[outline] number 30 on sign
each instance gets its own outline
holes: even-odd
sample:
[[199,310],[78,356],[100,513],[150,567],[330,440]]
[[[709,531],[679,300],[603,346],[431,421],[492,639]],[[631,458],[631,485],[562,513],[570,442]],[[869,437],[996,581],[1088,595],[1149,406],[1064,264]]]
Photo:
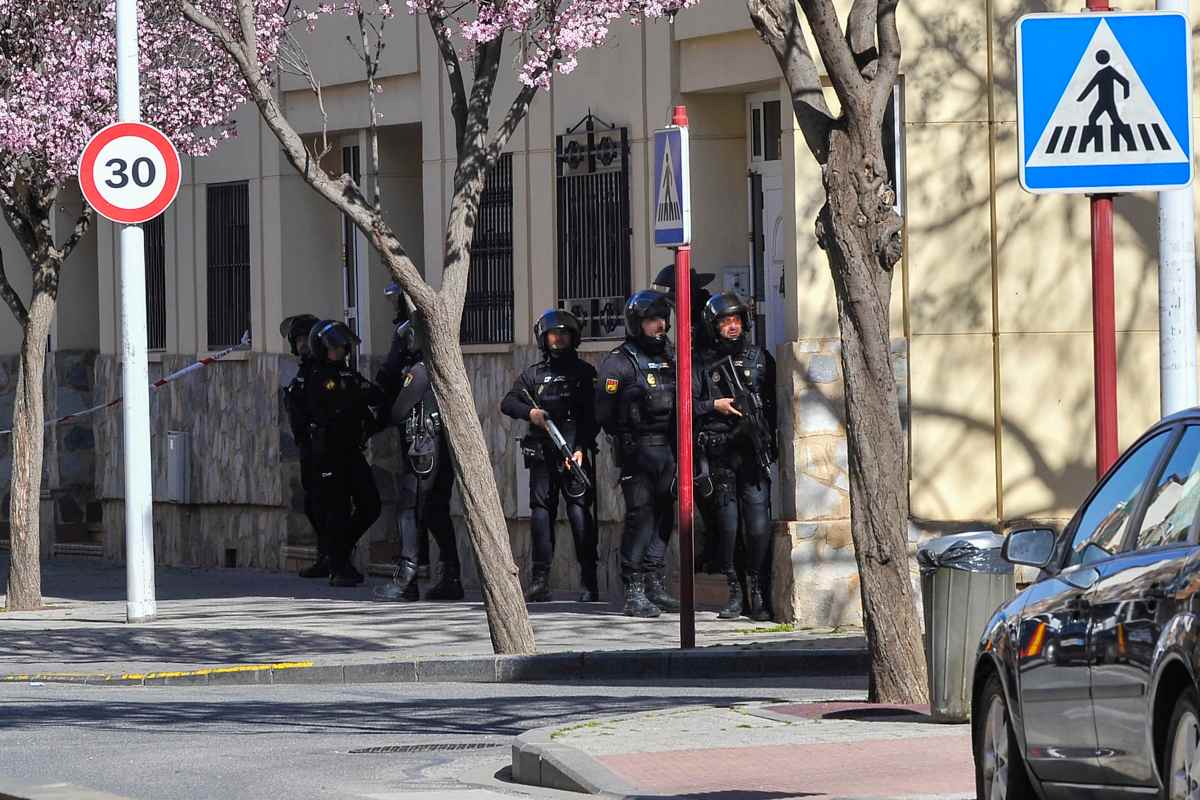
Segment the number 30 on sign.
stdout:
[[180,188],[181,168],[178,151],[164,134],[152,126],[141,123],[124,122],[108,126],[94,135],[84,150],[79,167],[79,181],[85,200],[102,216],[114,222],[124,224],[139,224],[157,217],[171,205]]

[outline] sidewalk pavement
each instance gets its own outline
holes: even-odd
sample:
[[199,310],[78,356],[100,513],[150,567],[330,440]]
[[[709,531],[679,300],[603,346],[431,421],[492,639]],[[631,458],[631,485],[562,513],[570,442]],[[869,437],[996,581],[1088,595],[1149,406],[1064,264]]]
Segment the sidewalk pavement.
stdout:
[[766,800],[799,797],[821,800],[964,800],[975,797],[970,726],[934,724],[923,707],[872,706],[862,702],[839,702],[751,704],[723,708],[695,707],[645,713],[532,731],[520,737],[513,749],[512,778],[521,783],[627,798],[660,797],[719,797],[723,800]]
[[[371,587],[385,582],[377,577],[354,589],[331,588],[325,581],[248,569],[157,568],[158,618],[150,624],[125,624],[125,568],[87,558],[60,558],[43,563],[43,591],[47,608],[38,612],[0,612],[0,678],[83,680],[83,674],[109,682],[146,682],[156,677],[178,682],[268,682],[260,670],[271,672],[271,682],[355,682],[359,680],[509,680],[650,674],[667,677],[703,663],[709,674],[786,674],[812,666],[813,674],[865,674],[865,642],[860,631],[790,630],[745,619],[723,623],[711,611],[697,614],[697,643],[702,649],[683,658],[678,651],[679,615],[641,621],[622,616],[615,596],[609,604],[585,604],[564,600],[530,607],[539,653],[565,655],[541,657],[539,669],[520,672],[515,661],[494,658],[483,606],[476,597],[460,603],[391,603],[374,601]],[[0,577],[8,571],[0,558]]]

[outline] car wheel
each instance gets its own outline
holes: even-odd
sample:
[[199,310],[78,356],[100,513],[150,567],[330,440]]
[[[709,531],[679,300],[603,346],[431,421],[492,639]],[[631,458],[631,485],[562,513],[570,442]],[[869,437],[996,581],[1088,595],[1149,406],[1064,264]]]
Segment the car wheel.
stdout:
[[1164,766],[1164,790],[1163,797],[1167,800],[1193,800],[1200,797],[1200,714],[1194,689],[1186,688],[1177,699],[1168,729],[1168,736],[1162,762]]
[[1031,800],[1035,797],[1012,725],[1004,692],[998,676],[992,673],[985,685],[974,715],[975,767],[978,800]]

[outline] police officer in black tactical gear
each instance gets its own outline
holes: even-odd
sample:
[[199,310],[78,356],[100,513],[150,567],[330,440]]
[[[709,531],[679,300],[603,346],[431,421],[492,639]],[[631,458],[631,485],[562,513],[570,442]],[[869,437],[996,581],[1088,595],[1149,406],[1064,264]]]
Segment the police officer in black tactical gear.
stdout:
[[[596,526],[591,510],[594,488],[592,455],[596,447],[595,396],[596,370],[577,355],[582,330],[578,319],[568,311],[549,309],[537,320],[533,331],[544,358],[522,372],[501,404],[501,412],[514,419],[529,422],[529,430],[521,442],[526,466],[530,471],[530,501],[533,560],[532,579],[526,598],[528,602],[550,601],[549,577],[554,551],[554,528],[560,493],[566,498],[566,508],[572,531],[584,589],[580,597],[580,602],[599,602]],[[558,428],[572,453],[568,464],[547,432],[550,422]],[[586,471],[587,481],[579,479],[577,471]]]
[[[690,272],[692,342],[694,351],[706,343],[706,335],[702,322],[702,313],[704,306],[712,295],[704,288],[714,280],[715,275],[708,273],[699,273],[693,268]],[[676,265],[664,266],[657,274],[650,288],[665,294],[672,303],[676,302],[675,291]]]
[[441,561],[440,582],[425,593],[426,600],[456,601],[464,598],[455,532],[450,514],[450,500],[454,477],[449,446],[423,354],[423,340],[416,320],[411,319],[396,326],[388,356],[376,377],[390,406],[389,420],[402,434],[398,525],[401,539],[401,551],[392,582],[374,592],[381,600],[414,601],[419,599],[417,576],[420,542],[428,528],[437,542]]
[[300,451],[301,483],[304,499],[304,512],[316,534],[318,558],[315,563],[298,571],[301,578],[327,578],[331,574],[329,538],[323,527],[322,511],[319,505],[315,486],[314,461],[303,414],[305,392],[317,363],[311,357],[308,339],[311,329],[319,320],[312,314],[299,314],[284,319],[280,326],[280,333],[288,342],[291,354],[299,359],[299,367],[296,375],[284,390],[284,402],[294,438]]
[[671,304],[665,294],[647,289],[634,294],[625,305],[626,341],[606,356],[598,373],[596,396],[596,420],[613,439],[614,453],[621,468],[620,483],[626,507],[621,547],[621,566],[625,595],[624,615],[638,617],[656,617],[663,611],[679,611],[679,602],[666,591],[665,558],[674,520],[676,413],[676,376],[669,338]]
[[[749,342],[750,309],[735,292],[724,292],[709,299],[703,310],[703,319],[711,344],[702,351],[693,376],[698,458],[706,459],[712,484],[720,546],[720,565],[729,582],[729,603],[717,614],[720,619],[736,619],[744,613],[758,621],[771,619],[766,588],[770,563],[770,465],[775,461],[776,401],[776,366],[771,354]],[[745,538],[748,609],[743,607],[743,592],[733,561],[739,528]]]
[[351,563],[352,553],[358,541],[381,514],[381,502],[372,471],[363,453],[368,437],[378,431],[383,397],[378,387],[347,365],[351,349],[361,341],[343,322],[324,320],[312,326],[308,339],[313,365],[292,405],[293,425],[301,450],[311,452],[312,480],[322,525],[319,530],[325,535],[331,586],[356,586],[364,580]]

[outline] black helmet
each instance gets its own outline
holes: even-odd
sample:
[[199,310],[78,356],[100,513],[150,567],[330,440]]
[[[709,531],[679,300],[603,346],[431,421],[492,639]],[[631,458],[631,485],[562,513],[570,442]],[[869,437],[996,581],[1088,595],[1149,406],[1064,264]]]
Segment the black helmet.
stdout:
[[285,318],[280,324],[280,335],[288,341],[291,353],[295,356],[300,356],[298,340],[306,339],[312,328],[319,320],[313,314],[300,314]]
[[[554,356],[572,352],[578,347],[581,337],[581,325],[578,319],[569,311],[557,309],[547,309],[539,318],[534,326],[534,335],[540,349],[548,356]],[[570,336],[570,342],[567,347],[557,351],[551,350],[548,344],[547,334],[553,331],[566,331]]]
[[[664,351],[667,343],[666,332],[670,332],[670,324],[672,305],[667,296],[661,292],[650,290],[641,290],[630,297],[625,306],[626,338],[637,342],[647,353],[656,354]],[[643,334],[642,321],[659,317],[667,321],[666,330],[662,335],[650,337]]]
[[397,326],[395,330],[395,335],[412,363],[420,359],[424,348],[424,338],[416,326],[414,320],[410,319]]
[[[657,274],[650,288],[668,295],[674,294],[676,270],[676,266],[672,264],[664,267]],[[692,267],[690,284],[693,291],[705,287],[714,280],[715,275],[708,273],[698,273]]]
[[351,348],[361,343],[361,339],[343,322],[331,320],[323,320],[313,326],[309,335],[309,345],[314,357],[319,361],[327,362],[330,351],[339,347],[344,348],[348,355]]
[[[704,328],[713,342],[723,350],[737,350],[744,342],[751,325],[751,316],[749,307],[735,291],[725,291],[710,298],[703,308],[703,318]],[[740,315],[742,323],[742,333],[734,342],[721,337],[719,330],[719,323],[722,318],[734,314]]]

